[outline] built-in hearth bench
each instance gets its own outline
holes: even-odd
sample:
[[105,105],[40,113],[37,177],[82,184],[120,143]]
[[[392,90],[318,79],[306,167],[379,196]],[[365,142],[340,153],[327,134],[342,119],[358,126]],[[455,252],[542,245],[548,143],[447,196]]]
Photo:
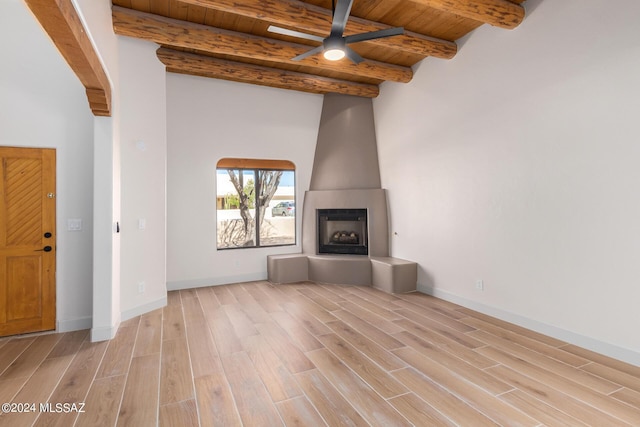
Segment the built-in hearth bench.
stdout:
[[370,286],[388,293],[405,293],[415,291],[417,282],[417,263],[393,257],[372,257],[352,255],[320,255],[298,254],[285,254],[281,255],[267,255],[268,280],[273,283],[291,283],[305,281],[311,281],[323,283]]

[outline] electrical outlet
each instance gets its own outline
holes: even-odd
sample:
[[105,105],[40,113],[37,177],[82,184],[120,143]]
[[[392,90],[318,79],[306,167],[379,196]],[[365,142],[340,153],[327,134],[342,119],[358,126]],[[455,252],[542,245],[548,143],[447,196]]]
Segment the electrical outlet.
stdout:
[[139,294],[143,294],[145,291],[145,283],[146,282],[142,281],[138,283],[138,292]]
[[484,289],[484,285],[483,280],[479,279],[480,280],[476,280],[475,285],[476,290],[483,291]]

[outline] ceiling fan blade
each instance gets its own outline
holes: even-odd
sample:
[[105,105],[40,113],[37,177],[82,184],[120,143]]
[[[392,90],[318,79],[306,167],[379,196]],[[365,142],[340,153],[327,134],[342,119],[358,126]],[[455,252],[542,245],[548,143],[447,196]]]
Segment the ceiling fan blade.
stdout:
[[315,41],[322,42],[324,39],[321,37],[293,30],[291,30],[271,25],[268,27],[268,31],[274,33],[294,37]]
[[403,27],[396,27],[387,29],[357,34],[344,37],[346,44],[353,43],[392,36],[399,35],[405,33]]
[[299,61],[305,58],[321,52],[323,51],[324,47],[325,46],[321,45],[297,56],[291,59],[294,61]]
[[358,64],[365,60],[364,59],[363,57],[362,57],[352,49],[346,46],[344,48],[346,57],[348,58],[356,64]]
[[336,7],[334,11],[330,37],[341,36],[342,38],[353,3],[353,0],[337,0]]

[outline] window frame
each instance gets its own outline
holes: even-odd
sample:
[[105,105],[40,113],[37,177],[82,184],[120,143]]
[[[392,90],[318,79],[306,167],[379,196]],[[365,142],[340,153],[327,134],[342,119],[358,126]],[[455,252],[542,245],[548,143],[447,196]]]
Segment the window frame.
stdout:
[[[261,190],[262,180],[259,178],[262,171],[274,171],[293,172],[293,199],[288,201],[296,202],[296,187],[295,164],[287,160],[259,159],[239,158],[221,158],[216,165],[216,180],[220,171],[226,171],[230,169],[238,171],[251,171],[254,175],[255,195],[260,194]],[[220,247],[218,237],[216,237],[216,250],[245,249],[266,248],[284,246],[293,246],[297,244],[297,228],[295,223],[297,216],[297,208],[294,212],[293,218],[294,224],[294,238],[292,243],[285,243],[269,245],[265,245],[261,244],[261,225],[259,220],[261,209],[265,209],[265,215],[267,207],[261,207],[257,200],[254,203],[254,240],[255,244],[251,246],[238,246]],[[216,236],[218,236],[219,228],[219,220],[216,214]],[[217,192],[217,183],[216,186],[216,199],[220,196]],[[218,210],[216,202],[216,213]]]

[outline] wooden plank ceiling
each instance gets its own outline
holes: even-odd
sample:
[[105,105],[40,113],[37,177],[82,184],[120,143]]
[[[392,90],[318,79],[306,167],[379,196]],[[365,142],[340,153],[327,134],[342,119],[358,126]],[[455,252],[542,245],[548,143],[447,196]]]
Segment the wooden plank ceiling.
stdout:
[[330,33],[333,0],[113,0],[113,26],[116,34],[151,41],[161,45],[156,54],[170,72],[188,74],[315,93],[339,93],[370,97],[378,96],[378,85],[384,81],[409,82],[413,76],[411,66],[429,56],[446,60],[454,57],[457,51],[456,40],[483,24],[509,29],[516,28],[524,18],[523,0],[355,0],[345,31],[347,35],[400,26],[405,28],[404,35],[351,44],[352,48],[366,60],[357,65],[346,59],[328,62],[320,53],[295,62],[291,59],[321,43],[272,33],[266,30],[271,25],[325,37]]

